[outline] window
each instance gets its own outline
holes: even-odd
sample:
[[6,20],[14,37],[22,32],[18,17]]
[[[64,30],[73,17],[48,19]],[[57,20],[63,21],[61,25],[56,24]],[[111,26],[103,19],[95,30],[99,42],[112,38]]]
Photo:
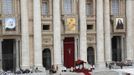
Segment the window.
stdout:
[[1,10],[2,10],[1,7],[1,0],[0,3],[0,18],[2,13]]
[[43,30],[49,30],[50,28],[50,26],[48,25],[43,25]]
[[71,14],[72,12],[72,0],[64,0],[63,4],[64,2],[64,14]]
[[48,0],[42,0],[42,14],[43,16],[48,15],[49,11],[49,5]]
[[2,10],[3,14],[8,15],[14,14],[13,13],[13,0],[2,0]]
[[2,26],[2,20],[0,20],[0,26]]
[[112,1],[111,10],[111,15],[113,15],[118,16],[119,14],[119,0],[110,0]]
[[91,0],[87,0],[86,7],[86,14],[87,16],[91,16],[93,13],[93,4]]
[[92,30],[93,29],[93,25],[87,25],[87,30]]

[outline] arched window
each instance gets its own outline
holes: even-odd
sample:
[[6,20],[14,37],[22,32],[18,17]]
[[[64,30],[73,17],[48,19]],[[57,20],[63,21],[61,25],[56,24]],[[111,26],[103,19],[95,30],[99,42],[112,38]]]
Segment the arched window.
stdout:
[[93,1],[91,0],[85,0],[87,1],[86,4],[86,15],[89,16],[93,15]]
[[88,63],[92,65],[96,63],[94,63],[95,61],[95,56],[93,47],[88,47],[87,52],[87,59]]
[[51,54],[50,49],[47,48],[43,50],[43,66],[47,69],[45,70],[49,70],[51,67]]
[[64,9],[63,7],[64,11],[64,14],[71,14],[72,12],[72,1],[74,0],[63,0]]
[[14,14],[13,13],[13,0],[2,0],[2,10],[3,14],[8,15]]
[[111,15],[113,15],[118,16],[119,14],[119,0],[111,0]]
[[42,15],[44,16],[48,15],[49,11],[49,0],[42,0],[42,8],[41,6],[42,10]]

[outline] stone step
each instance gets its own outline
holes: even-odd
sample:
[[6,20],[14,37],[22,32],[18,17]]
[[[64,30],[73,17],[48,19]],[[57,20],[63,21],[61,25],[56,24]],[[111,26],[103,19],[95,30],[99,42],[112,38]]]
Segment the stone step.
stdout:
[[0,73],[0,75],[48,75],[45,73],[30,73],[20,74],[8,73]]
[[61,72],[61,73],[49,74],[52,75],[85,75],[82,73],[70,72]]
[[92,73],[92,75],[126,75],[126,73],[120,72],[110,70],[106,70],[104,71],[100,71],[96,72],[98,71]]

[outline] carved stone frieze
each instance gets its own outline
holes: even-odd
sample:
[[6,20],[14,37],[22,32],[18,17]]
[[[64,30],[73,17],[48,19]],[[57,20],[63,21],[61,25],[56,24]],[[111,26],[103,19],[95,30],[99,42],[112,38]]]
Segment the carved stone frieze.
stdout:
[[42,39],[42,44],[45,45],[52,45],[52,40],[53,42],[52,36],[43,36]]
[[96,36],[94,35],[87,35],[87,43],[96,43]]

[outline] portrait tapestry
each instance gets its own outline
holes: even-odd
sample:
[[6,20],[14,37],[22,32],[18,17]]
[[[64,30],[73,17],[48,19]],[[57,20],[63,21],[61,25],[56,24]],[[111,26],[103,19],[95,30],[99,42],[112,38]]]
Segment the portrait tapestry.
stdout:
[[124,18],[118,18],[120,17],[116,18],[115,17],[114,26],[114,32],[125,32],[125,23]]

